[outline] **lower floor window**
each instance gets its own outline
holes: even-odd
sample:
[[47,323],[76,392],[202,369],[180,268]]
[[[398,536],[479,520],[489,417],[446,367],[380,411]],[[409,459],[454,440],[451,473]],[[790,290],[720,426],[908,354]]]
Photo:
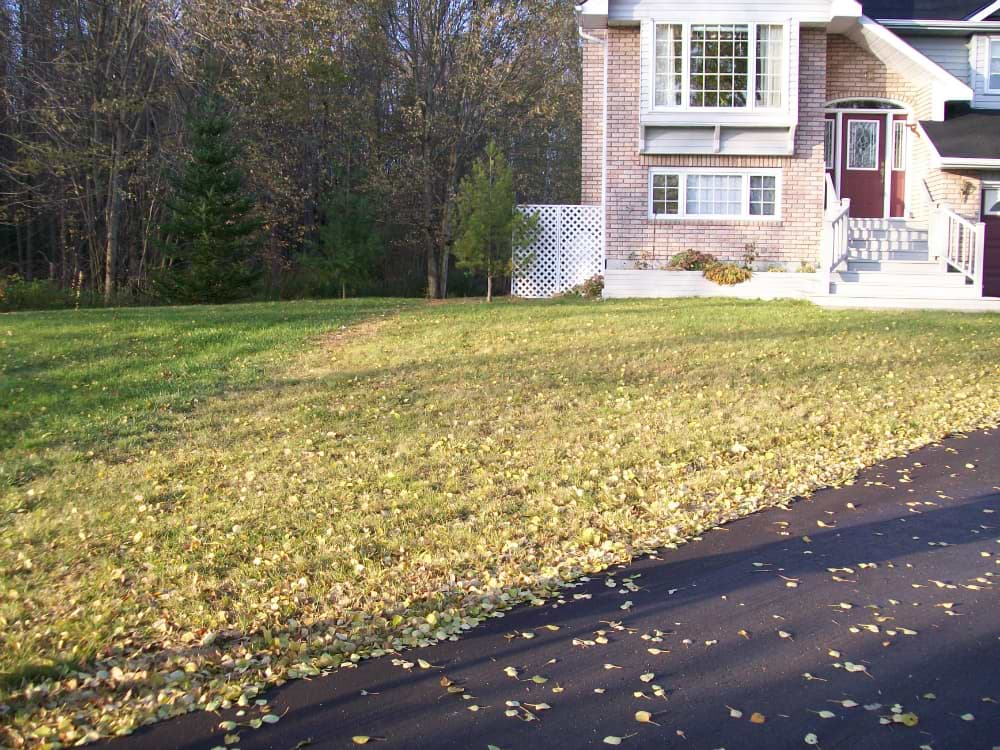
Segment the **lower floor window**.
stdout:
[[650,180],[650,215],[655,218],[712,217],[745,218],[762,217],[775,218],[779,215],[780,195],[780,170],[738,170],[728,171],[679,169],[666,168],[652,170]]

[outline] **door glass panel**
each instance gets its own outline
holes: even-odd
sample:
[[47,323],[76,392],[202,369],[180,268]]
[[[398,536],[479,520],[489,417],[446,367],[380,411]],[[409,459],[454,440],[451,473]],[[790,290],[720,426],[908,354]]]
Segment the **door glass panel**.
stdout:
[[868,170],[876,170],[878,166],[878,121],[849,121],[848,126],[847,169]]
[[835,128],[835,121],[831,119],[825,119],[825,138],[824,142],[825,156],[825,166],[826,170],[833,170],[835,165],[835,150],[834,146]]
[[895,170],[903,170],[906,168],[907,126],[905,121],[895,121],[893,124],[893,164],[892,168]]

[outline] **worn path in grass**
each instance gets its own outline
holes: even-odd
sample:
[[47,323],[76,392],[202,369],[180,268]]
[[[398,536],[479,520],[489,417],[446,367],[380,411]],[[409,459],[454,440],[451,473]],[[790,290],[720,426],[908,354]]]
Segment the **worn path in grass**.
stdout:
[[[555,748],[606,747],[604,737],[620,737],[624,748],[852,748],[994,748],[1000,743],[1000,432],[989,431],[946,441],[865,471],[854,485],[817,493],[812,499],[740,520],[676,550],[666,550],[566,591],[563,602],[519,609],[478,628],[462,640],[404,654],[408,666],[388,657],[319,679],[293,682],[269,696],[278,724],[237,731],[239,748],[354,747],[353,736],[371,736],[384,748]],[[249,720],[248,716],[194,714],[107,744],[112,748],[209,748],[224,744],[220,720]],[[637,711],[648,711],[656,725],[637,722]],[[441,679],[464,688],[464,694],[448,692]],[[518,679],[504,674],[507,666],[517,669]],[[755,711],[764,716],[763,724],[750,721]]]

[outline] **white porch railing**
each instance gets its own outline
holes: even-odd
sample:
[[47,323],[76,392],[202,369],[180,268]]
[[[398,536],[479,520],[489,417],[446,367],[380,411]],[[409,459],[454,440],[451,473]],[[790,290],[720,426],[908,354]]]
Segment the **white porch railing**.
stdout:
[[940,258],[943,265],[964,274],[978,291],[981,297],[983,286],[983,270],[985,243],[985,223],[975,223],[961,216],[945,203],[932,203],[930,212],[929,231],[928,235],[931,256]]
[[826,207],[823,225],[820,276],[824,294],[829,294],[833,272],[848,258],[849,252],[850,229],[849,225],[850,213],[850,199],[839,199],[831,178],[827,173],[826,178],[825,203]]
[[602,206],[562,205],[526,205],[518,207],[525,215],[538,217],[537,227],[526,246],[513,248],[512,295],[527,298],[548,298],[565,292],[593,277],[604,273],[604,215]]

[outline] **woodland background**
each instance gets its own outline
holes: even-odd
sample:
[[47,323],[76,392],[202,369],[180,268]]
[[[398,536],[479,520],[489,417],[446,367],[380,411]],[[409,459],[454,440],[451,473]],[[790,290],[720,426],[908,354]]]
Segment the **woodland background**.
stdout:
[[489,141],[494,139],[512,163],[519,202],[578,203],[580,159],[580,53],[571,0],[25,0],[0,0],[0,277],[39,283],[103,304],[139,303],[148,298],[149,280],[164,263],[160,237],[172,179],[190,153],[189,115],[194,102],[209,91],[222,98],[231,121],[248,192],[263,224],[256,254],[263,273],[259,295],[266,299],[307,295],[303,260],[323,231],[325,206],[342,205],[345,193],[365,199],[385,249],[362,293],[441,296],[481,293],[484,279],[455,269],[451,252],[456,190]]

